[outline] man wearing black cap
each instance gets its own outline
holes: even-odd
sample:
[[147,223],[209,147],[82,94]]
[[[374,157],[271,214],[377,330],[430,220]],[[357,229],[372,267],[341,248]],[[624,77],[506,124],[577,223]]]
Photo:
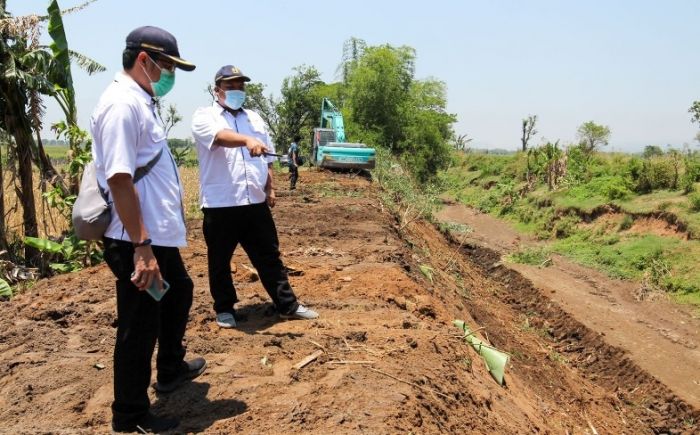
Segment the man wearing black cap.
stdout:
[[[176,427],[178,420],[151,415],[147,391],[151,376],[151,360],[156,341],[158,345],[156,390],[161,393],[169,392],[202,373],[207,365],[203,358],[185,361],[185,349],[182,344],[193,293],[193,284],[183,264],[178,247],[186,245],[184,215],[182,205],[182,189],[177,168],[168,147],[164,129],[155,114],[154,98],[164,96],[174,85],[176,68],[191,72],[196,66],[181,58],[174,36],[160,28],[147,26],[135,29],[127,36],[123,59],[123,69],[102,95],[91,117],[91,132],[94,139],[92,150],[99,184],[104,188],[113,204],[112,220],[104,236],[104,258],[116,277],[117,303],[117,334],[114,353],[114,394],[112,427],[115,432],[160,432]],[[159,292],[163,297],[158,301],[147,290]],[[170,285],[166,294],[162,292],[166,282]]]
[[261,282],[271,298],[282,318],[313,319],[319,317],[316,312],[298,303],[288,280],[286,269],[281,261],[277,232],[270,209],[275,203],[271,166],[274,160],[274,147],[262,119],[256,112],[243,108],[245,97],[245,83],[251,79],[235,66],[225,65],[215,75],[214,101],[212,105],[198,109],[193,116],[192,130],[196,142],[200,167],[200,200],[204,216],[203,231],[207,246],[209,281],[218,326],[225,328],[236,328],[234,304],[238,301],[232,279],[230,262],[235,249],[240,242],[260,276]]

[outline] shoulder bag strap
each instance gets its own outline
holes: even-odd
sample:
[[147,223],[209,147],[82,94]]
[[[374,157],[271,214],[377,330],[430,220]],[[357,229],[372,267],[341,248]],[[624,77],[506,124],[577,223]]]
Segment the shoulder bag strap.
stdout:
[[137,168],[134,175],[133,180],[134,184],[148,174],[152,168],[156,165],[160,158],[163,152],[163,147],[145,166]]

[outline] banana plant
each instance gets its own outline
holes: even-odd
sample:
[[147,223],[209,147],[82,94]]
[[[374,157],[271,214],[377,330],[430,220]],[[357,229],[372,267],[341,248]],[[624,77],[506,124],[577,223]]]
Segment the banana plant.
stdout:
[[55,272],[63,273],[81,270],[87,253],[88,242],[82,240],[78,240],[74,235],[63,239],[61,243],[46,239],[34,237],[25,237],[24,243],[35,248],[44,254],[50,262],[48,267]]
[[[83,162],[85,155],[89,152],[91,144],[88,135],[77,126],[78,115],[71,69],[71,59],[90,75],[105,71],[105,67],[86,56],[69,49],[62,18],[62,13],[56,0],[52,0],[47,8],[48,14],[48,32],[52,39],[50,46],[52,54],[52,66],[50,70],[50,79],[53,84],[54,90],[52,95],[64,113],[66,121],[55,124],[52,128],[60,135],[65,135],[69,141],[71,156]],[[84,165],[69,165],[70,187],[70,195],[78,194],[80,175]],[[70,12],[82,9],[95,0],[91,0],[75,8],[69,9]]]
[[[31,15],[22,17],[13,17],[6,9],[6,1],[0,1],[0,128],[8,133],[14,140],[8,142],[8,153],[13,156],[17,164],[8,168],[17,174],[20,181],[17,191],[18,201],[23,206],[23,223],[25,236],[34,237],[38,235],[37,214],[34,200],[32,162],[39,168],[43,179],[48,181],[67,195],[71,193],[44,151],[39,133],[41,129],[43,110],[42,96],[55,97],[64,112],[67,124],[77,126],[77,112],[69,60],[75,59],[78,66],[85,68],[89,74],[105,69],[99,64],[69,50],[62,22],[62,14],[82,9],[92,1],[66,11],[60,12],[57,1],[52,0],[48,8],[48,16]],[[39,44],[38,37],[41,23],[48,21],[53,42],[50,48]],[[38,256],[36,248],[26,245],[24,259],[32,263]]]

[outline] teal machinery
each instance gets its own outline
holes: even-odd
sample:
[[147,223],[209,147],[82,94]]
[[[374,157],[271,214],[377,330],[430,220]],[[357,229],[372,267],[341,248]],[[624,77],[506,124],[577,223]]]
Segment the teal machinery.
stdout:
[[312,163],[323,168],[354,169],[373,169],[375,165],[376,154],[375,149],[361,143],[352,143],[346,142],[342,113],[325,97],[321,106],[321,113],[320,128],[313,129],[312,146]]

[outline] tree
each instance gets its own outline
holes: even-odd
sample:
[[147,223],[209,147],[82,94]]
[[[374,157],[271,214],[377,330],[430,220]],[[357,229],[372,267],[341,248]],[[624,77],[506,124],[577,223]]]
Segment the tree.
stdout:
[[[700,101],[694,101],[690,108],[688,112],[692,114],[691,121],[700,124]],[[697,142],[700,142],[700,131],[699,131],[694,138]]]
[[647,145],[644,149],[642,156],[643,158],[648,159],[657,156],[662,156],[664,153],[660,146],[652,145]]
[[577,134],[583,149],[585,152],[590,153],[600,146],[608,145],[608,142],[611,132],[608,126],[604,126],[596,124],[592,121],[589,121],[578,127]]
[[460,134],[455,137],[454,142],[454,148],[459,151],[467,152],[469,149],[469,143],[473,141],[473,138],[468,138],[468,134]]
[[396,48],[388,45],[368,47],[355,66],[349,73],[348,82],[349,114],[363,131],[374,134],[379,145],[384,146],[397,153],[406,137],[404,127],[407,123],[407,117],[411,109],[411,85],[414,75],[415,49],[405,46]]
[[271,93],[268,97],[264,95],[265,85],[258,83],[250,83],[246,85],[246,107],[257,112],[262,118],[269,130],[271,135],[275,138],[277,137],[279,126],[279,116],[277,112],[277,107],[279,103]]
[[409,164],[412,171],[421,182],[426,182],[449,163],[450,141],[454,136],[452,126],[456,119],[455,115],[446,112],[446,83],[433,79],[415,80],[415,49],[406,46],[398,47],[383,45],[376,47],[368,47],[350,70],[345,93],[347,97],[346,110],[351,128],[358,130],[355,140],[386,148]]
[[175,140],[169,139],[169,134],[173,127],[182,121],[182,117],[177,110],[175,104],[169,104],[165,109],[164,114],[163,111],[162,100],[157,100],[156,105],[156,110],[159,118],[162,120],[169,148],[177,166],[181,166],[185,163],[191,149],[191,145],[186,143],[179,142],[176,144],[184,146],[176,146]]
[[700,124],[700,101],[694,101],[688,111],[692,115],[691,120],[691,122],[694,122]]
[[292,69],[296,73],[284,79],[281,88],[281,99],[276,99],[271,93],[268,97],[264,95],[264,85],[255,83],[247,85],[246,90],[248,97],[247,107],[259,113],[267,125],[275,142],[279,146],[285,146],[290,143],[295,135],[301,135],[317,126],[318,119],[322,96],[316,92],[316,88],[324,85],[316,68],[312,66],[301,65]]
[[357,63],[360,58],[364,53],[367,47],[367,45],[365,41],[359,38],[353,37],[345,41],[343,47],[343,52],[341,62],[336,71],[336,77],[340,76],[343,83],[346,83],[348,79],[349,73]]
[[317,126],[322,97],[314,92],[315,88],[323,84],[318,71],[314,66],[302,65],[293,69],[295,74],[284,79],[281,88],[281,98],[277,110],[279,117],[279,125],[275,141],[280,146],[290,144],[296,134],[301,135],[303,130],[310,130]]
[[172,128],[180,122],[182,121],[182,117],[177,110],[176,106],[173,104],[169,104],[165,109],[164,114],[162,107],[162,101],[158,101],[156,105],[156,110],[159,118],[162,120],[165,131],[166,137],[169,137],[169,134]]
[[446,112],[446,87],[443,81],[431,80],[416,81],[411,85],[410,104],[413,109],[408,114],[404,127],[406,134],[406,139],[398,148],[401,152],[402,158],[407,161],[417,178],[421,182],[427,182],[441,169],[446,168],[450,160],[450,149],[449,140],[455,135],[451,125],[456,121],[455,115]]
[[532,136],[537,134],[535,127],[537,120],[537,115],[528,115],[528,117],[522,120],[522,137],[521,135],[522,150],[523,152],[527,151],[528,147],[528,143],[531,137]]

